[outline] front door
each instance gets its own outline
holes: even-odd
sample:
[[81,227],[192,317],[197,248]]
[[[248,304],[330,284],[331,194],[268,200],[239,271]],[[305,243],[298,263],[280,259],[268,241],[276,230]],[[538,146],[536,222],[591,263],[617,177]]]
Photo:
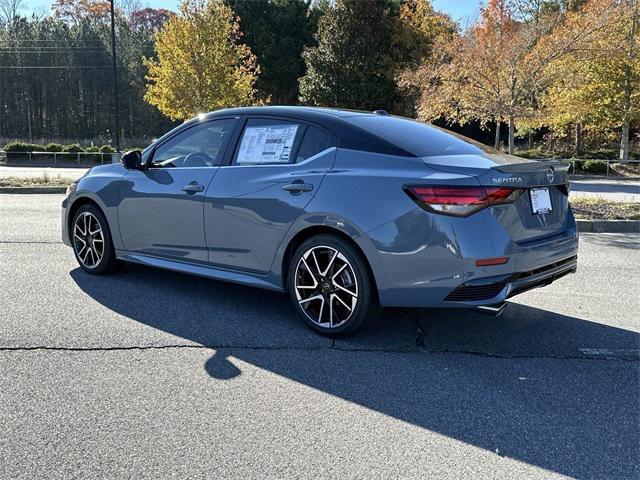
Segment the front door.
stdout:
[[192,261],[208,262],[203,221],[203,202],[206,190],[217,172],[227,143],[235,125],[236,119],[220,119],[196,125],[181,131],[155,148],[148,169],[129,171],[124,179],[121,191],[121,200],[118,210],[118,219],[123,243],[126,250],[155,256]]
[[293,120],[270,118],[249,118],[244,127],[230,165],[222,166],[213,180],[205,200],[205,228],[211,263],[220,267],[260,273],[268,272],[278,247],[288,229],[316,193],[325,174],[332,168],[335,155],[335,139],[331,133],[320,127]]

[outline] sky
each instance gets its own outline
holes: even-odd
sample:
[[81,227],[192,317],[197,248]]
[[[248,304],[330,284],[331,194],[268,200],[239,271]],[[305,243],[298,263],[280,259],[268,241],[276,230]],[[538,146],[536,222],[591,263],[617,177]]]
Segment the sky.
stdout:
[[[480,0],[433,0],[433,4],[436,9],[448,13],[453,19],[463,22],[471,20],[477,15]],[[30,11],[43,11],[48,12],[53,2],[52,0],[25,0],[26,7],[22,13],[27,13]],[[164,8],[172,10],[176,10],[177,6],[179,0],[143,0],[143,3],[155,8]]]

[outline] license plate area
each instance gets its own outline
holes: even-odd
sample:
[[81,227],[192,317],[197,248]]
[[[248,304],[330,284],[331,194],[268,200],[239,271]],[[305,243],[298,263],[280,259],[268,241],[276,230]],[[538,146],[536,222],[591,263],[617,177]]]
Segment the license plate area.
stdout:
[[552,207],[550,193],[549,188],[544,187],[542,188],[531,188],[529,191],[532,210],[534,214],[543,214],[548,213],[552,211]]

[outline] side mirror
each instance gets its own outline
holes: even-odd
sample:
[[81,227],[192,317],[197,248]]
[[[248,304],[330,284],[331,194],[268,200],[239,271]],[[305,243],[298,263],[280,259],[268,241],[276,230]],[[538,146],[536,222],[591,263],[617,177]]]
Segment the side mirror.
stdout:
[[142,170],[143,168],[141,150],[132,150],[123,154],[121,158],[121,162],[126,169],[133,170]]

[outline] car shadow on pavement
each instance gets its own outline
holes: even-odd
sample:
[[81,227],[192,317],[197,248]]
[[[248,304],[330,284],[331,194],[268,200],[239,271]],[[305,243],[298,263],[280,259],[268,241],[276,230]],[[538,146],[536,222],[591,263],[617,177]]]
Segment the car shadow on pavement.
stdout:
[[312,333],[297,317],[282,294],[130,265],[122,273],[107,277],[93,277],[76,268],[70,274],[78,286],[93,299],[126,318],[217,351],[203,366],[211,377],[225,382],[241,375],[244,362],[331,395],[480,448],[545,469],[578,478],[637,478],[639,442],[638,365],[633,355],[609,360],[583,353],[583,349],[637,350],[640,343],[639,333],[514,303],[500,318],[462,311],[392,309],[355,337],[333,341]]

